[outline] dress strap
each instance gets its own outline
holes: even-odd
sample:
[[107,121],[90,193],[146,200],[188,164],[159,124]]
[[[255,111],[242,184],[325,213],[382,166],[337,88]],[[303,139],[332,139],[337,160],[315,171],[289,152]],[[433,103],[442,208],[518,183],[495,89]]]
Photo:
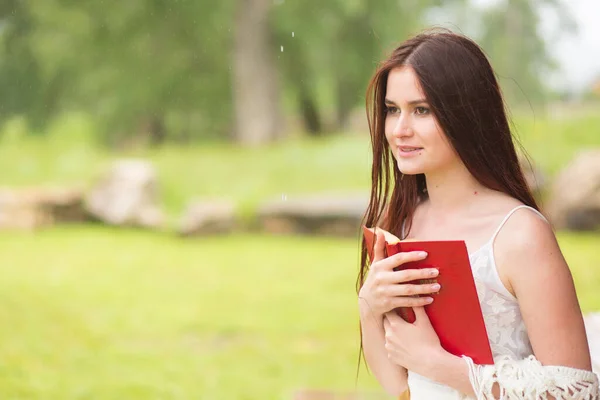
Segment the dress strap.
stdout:
[[544,215],[534,208],[526,205],[519,205],[511,210],[504,218],[494,233],[490,241],[491,242],[493,243],[496,237],[505,223],[506,223],[512,214],[518,210],[518,209],[525,208],[529,209],[537,214],[545,221],[547,221],[547,219],[543,216]]

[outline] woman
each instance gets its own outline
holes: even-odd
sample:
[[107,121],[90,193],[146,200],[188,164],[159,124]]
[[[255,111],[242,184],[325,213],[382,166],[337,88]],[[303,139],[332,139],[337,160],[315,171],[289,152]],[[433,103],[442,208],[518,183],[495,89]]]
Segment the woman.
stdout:
[[[368,226],[378,226],[400,237],[427,240],[461,239],[466,243],[495,363],[491,366],[477,366],[467,357],[457,357],[443,350],[423,308],[434,300],[428,294],[440,291],[439,287],[429,284],[411,285],[406,282],[431,276],[432,271],[407,270],[395,272],[393,267],[427,257],[417,252],[383,258],[383,234],[378,234],[374,259],[367,261],[367,250],[363,242],[360,273],[357,282],[363,351],[367,364],[385,390],[395,396],[409,391],[412,400],[435,399],[492,398],[539,399],[554,398],[598,399],[598,379],[591,371],[590,355],[582,316],[569,269],[562,255],[551,227],[540,212],[521,171],[508,123],[500,90],[493,71],[482,50],[470,39],[448,31],[421,33],[401,44],[378,68],[369,86],[367,104],[373,151],[371,200],[363,222]],[[414,324],[407,323],[392,311],[397,307],[413,307],[418,318]]]

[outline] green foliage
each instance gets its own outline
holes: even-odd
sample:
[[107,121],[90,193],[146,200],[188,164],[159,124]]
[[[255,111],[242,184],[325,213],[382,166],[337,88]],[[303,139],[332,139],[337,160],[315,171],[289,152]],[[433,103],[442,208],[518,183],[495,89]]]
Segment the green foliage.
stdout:
[[558,0],[546,0],[535,2],[527,0],[505,0],[483,11],[483,35],[479,38],[481,46],[486,50],[497,73],[505,96],[512,105],[520,105],[528,103],[544,103],[548,95],[548,88],[543,79],[547,76],[549,72],[557,68],[556,61],[551,57],[548,47],[549,39],[541,36],[540,31],[541,24],[539,14],[542,7],[553,10],[562,28],[556,31],[570,33],[576,28],[566,6]]
[[[7,81],[4,85],[14,92],[22,90],[26,98],[5,111],[9,115],[20,113],[32,118],[39,107],[46,111],[45,122],[57,112],[84,111],[93,117],[106,143],[146,133],[154,136],[150,140],[162,141],[168,133],[172,139],[186,140],[198,132],[204,137],[212,137],[228,128],[231,109],[231,93],[228,68],[229,56],[227,51],[230,33],[231,2],[202,2],[184,1],[174,2],[133,0],[110,7],[96,1],[29,0],[21,3],[5,15],[6,22],[11,29],[2,36],[4,46],[16,49],[5,58],[4,69],[0,71]],[[16,78],[12,70],[29,65],[36,68],[32,71],[24,70]]]
[[35,28],[33,18],[26,3],[15,0],[1,2],[0,9],[0,93],[1,99],[0,118],[4,118],[19,114],[27,114],[28,118],[33,125],[38,125],[54,108],[49,98],[53,82],[45,81],[38,61],[35,56],[31,43],[31,36]]
[[[94,125],[99,141],[106,144],[136,146],[169,141],[183,143],[201,140],[227,139],[231,137],[236,88],[232,86],[232,43],[235,30],[234,13],[239,0],[211,1],[132,0],[111,5],[93,0],[6,0],[0,7],[0,119],[25,116],[34,133],[48,132],[48,124],[65,113],[85,113]],[[324,133],[343,129],[352,109],[363,104],[366,85],[377,63],[400,41],[427,25],[433,14],[444,15],[458,29],[473,25],[474,15],[482,15],[484,23],[473,31],[490,55],[501,76],[509,99],[539,101],[545,98],[543,74],[551,65],[546,47],[538,31],[540,6],[557,9],[566,31],[571,27],[561,0],[509,0],[491,8],[478,9],[468,0],[395,1],[351,0],[307,0],[303,1],[274,1],[271,6],[270,25],[272,49],[277,58],[287,113],[304,121],[305,130]]]
[[277,41],[287,50],[278,55],[286,86],[295,95],[300,114],[310,105],[314,105],[321,119],[328,119],[334,130],[343,128],[352,109],[364,104],[364,94],[370,77],[378,64],[401,40],[424,26],[425,15],[430,8],[440,3],[453,4],[460,0],[438,1],[403,2],[388,0],[374,2],[370,0],[340,1],[309,0],[302,2],[285,2],[274,8],[272,20]]

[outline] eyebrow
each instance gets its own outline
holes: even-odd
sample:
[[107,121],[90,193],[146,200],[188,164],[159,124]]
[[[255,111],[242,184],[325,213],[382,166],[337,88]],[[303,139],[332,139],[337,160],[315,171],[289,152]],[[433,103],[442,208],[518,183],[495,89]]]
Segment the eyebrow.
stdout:
[[[427,103],[427,100],[425,99],[419,99],[417,100],[409,101],[408,104],[412,106],[417,104],[426,103]],[[396,105],[397,104],[392,101],[393,100],[385,99],[385,103],[388,104]]]

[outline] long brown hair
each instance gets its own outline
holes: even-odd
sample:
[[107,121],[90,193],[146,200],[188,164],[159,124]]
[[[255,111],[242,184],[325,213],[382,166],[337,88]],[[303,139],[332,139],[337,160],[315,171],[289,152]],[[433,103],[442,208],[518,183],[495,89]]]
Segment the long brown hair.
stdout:
[[[371,178],[372,184],[369,204],[362,221],[365,226],[379,226],[401,237],[402,223],[406,220],[406,232],[410,231],[413,215],[419,201],[426,197],[424,175],[402,175],[396,165],[385,136],[385,107],[384,103],[389,72],[396,67],[408,65],[414,70],[433,113],[446,136],[468,170],[481,184],[491,189],[503,192],[531,207],[539,209],[522,172],[513,140],[501,92],[494,72],[482,49],[471,39],[450,31],[437,29],[423,32],[405,41],[390,54],[378,67],[368,86],[366,103],[373,155]],[[362,239],[359,273],[356,284],[357,293],[362,286],[369,267],[366,244]]]

